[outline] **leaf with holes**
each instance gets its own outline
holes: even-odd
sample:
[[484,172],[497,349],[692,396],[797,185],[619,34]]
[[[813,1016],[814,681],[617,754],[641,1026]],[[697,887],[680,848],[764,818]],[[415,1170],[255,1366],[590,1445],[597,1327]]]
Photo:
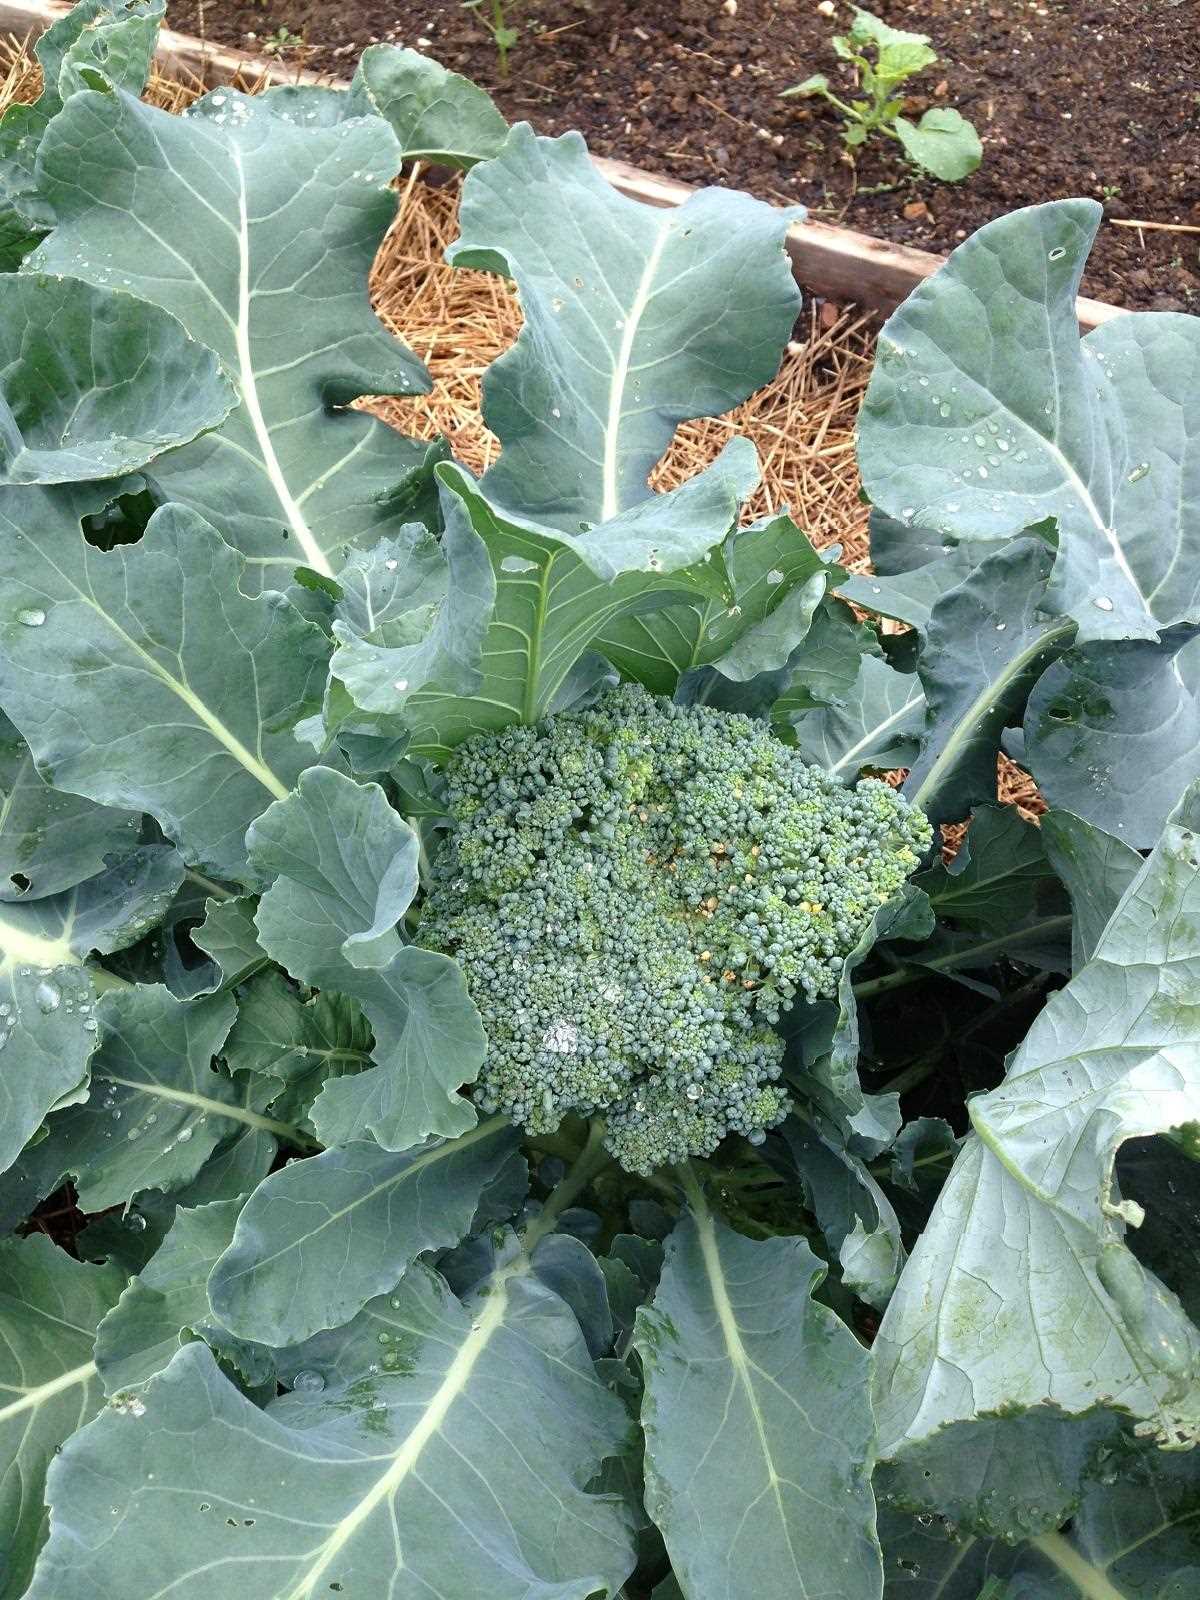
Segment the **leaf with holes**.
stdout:
[[297,124],[285,110],[230,90],[215,90],[184,120],[119,93],[90,90],[73,95],[46,133],[39,159],[39,185],[58,222],[28,265],[127,290],[175,315],[190,335],[217,354],[236,387],[240,402],[223,427],[155,464],[151,478],[160,493],[201,513],[246,557],[248,586],[283,588],[298,564],[331,576],[345,546],[400,527],[403,490],[422,474],[428,451],[349,404],[363,394],[418,394],[429,385],[423,366],[378,321],[368,303],[366,274],[397,205],[388,187],[403,154],[387,122],[377,115],[326,126]]

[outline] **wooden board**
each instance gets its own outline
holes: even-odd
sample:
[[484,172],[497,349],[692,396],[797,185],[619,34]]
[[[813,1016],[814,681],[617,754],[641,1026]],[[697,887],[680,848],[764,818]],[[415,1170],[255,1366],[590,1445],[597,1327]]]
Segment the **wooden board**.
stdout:
[[[811,293],[889,313],[916,287],[942,265],[945,257],[816,221],[805,221],[790,229],[787,243],[797,280]],[[158,54],[160,65],[196,76],[207,85],[227,83],[239,75],[249,80],[336,84],[336,80],[165,29],[160,34]],[[594,156],[596,169],[624,195],[660,207],[681,204],[693,190],[692,186],[650,173],[621,162]],[[71,8],[66,0],[0,0],[0,31],[24,39],[37,36]],[[1120,307],[1081,297],[1077,303],[1080,324],[1086,331],[1122,312]]]

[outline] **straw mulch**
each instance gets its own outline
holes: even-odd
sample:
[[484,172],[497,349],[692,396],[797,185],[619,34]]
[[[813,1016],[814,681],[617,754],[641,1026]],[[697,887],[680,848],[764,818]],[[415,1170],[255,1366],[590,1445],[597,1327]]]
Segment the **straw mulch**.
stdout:
[[[843,564],[859,571],[867,567],[866,508],[860,500],[854,443],[855,421],[871,370],[875,320],[853,309],[807,302],[776,378],[728,416],[685,423],[651,478],[655,488],[672,488],[712,461],[733,433],[754,441],[762,463],[762,483],[746,511],[753,516],[787,507],[818,549],[840,544]],[[430,439],[445,434],[459,460],[479,471],[492,460],[499,446],[480,416],[480,380],[488,365],[514,341],[522,322],[514,286],[494,275],[447,267],[442,256],[455,235],[459,182],[429,183],[419,171],[404,179],[398,216],[379,253],[371,279],[372,302],[384,323],[425,361],[433,380],[432,393],[414,400],[378,399],[365,404],[407,434]],[[26,44],[0,40],[0,107],[37,97],[41,71]],[[1045,807],[1027,773],[1000,757],[999,797],[1033,819]],[[154,73],[146,97],[168,111],[179,112],[202,92],[200,83]],[[253,92],[261,80],[238,85]]]

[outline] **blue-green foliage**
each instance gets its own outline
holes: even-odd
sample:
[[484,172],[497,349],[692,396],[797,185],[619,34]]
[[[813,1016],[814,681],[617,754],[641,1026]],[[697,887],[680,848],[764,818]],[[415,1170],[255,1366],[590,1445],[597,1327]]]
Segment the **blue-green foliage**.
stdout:
[[880,904],[893,895],[931,840],[925,817],[878,780],[845,789],[776,740],[761,722],[702,706],[682,707],[628,684],[605,695],[595,707],[470,740],[448,765],[450,809],[458,825],[437,864],[437,879],[421,922],[421,941],[460,960],[489,1035],[489,1054],[475,1092],[485,1111],[502,1110],[534,1133],[553,1131],[568,1111],[606,1114],[609,1146],[627,1170],[639,1172],[713,1151],[729,1131],[758,1140],[787,1113],[787,1095],[779,1083],[784,1044],[772,1026],[791,1001],[831,996],[843,965]]

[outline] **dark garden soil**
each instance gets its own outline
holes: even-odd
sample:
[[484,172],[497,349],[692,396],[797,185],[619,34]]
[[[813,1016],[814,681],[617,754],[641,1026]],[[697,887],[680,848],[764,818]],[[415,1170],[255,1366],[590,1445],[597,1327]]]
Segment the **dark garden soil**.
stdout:
[[520,33],[506,81],[499,78],[495,51],[477,11],[449,0],[175,0],[171,25],[225,44],[258,50],[283,28],[306,41],[279,58],[345,76],[363,46],[382,39],[419,48],[492,89],[509,119],[527,119],[545,133],[580,127],[593,150],[687,182],[729,184],[777,201],[802,201],[820,218],[930,250],[947,250],[974,228],[1008,209],[1065,195],[1086,194],[1104,201],[1107,216],[1084,284],[1085,292],[1131,307],[1200,311],[1200,233],[1121,227],[1122,220],[1200,226],[1200,0],[1044,1],[878,0],[876,8],[892,24],[928,32],[944,59],[919,79],[911,111],[951,104],[976,123],[984,142],[984,164],[966,183],[949,186],[911,176],[888,139],[860,153],[856,172],[844,158],[836,114],[817,102],[780,101],[778,92],[818,69],[850,86],[828,43],[849,7],[832,20],[811,0],[514,0],[507,9]]

